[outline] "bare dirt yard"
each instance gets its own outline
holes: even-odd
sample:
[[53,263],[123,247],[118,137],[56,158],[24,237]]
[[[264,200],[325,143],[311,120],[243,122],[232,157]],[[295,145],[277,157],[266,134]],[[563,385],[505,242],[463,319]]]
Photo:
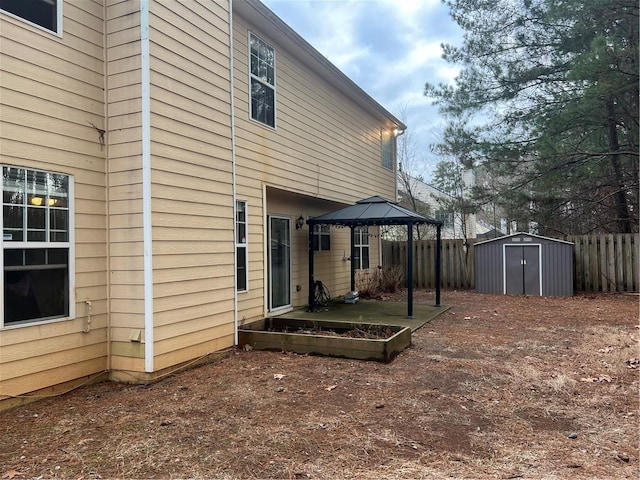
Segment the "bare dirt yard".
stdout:
[[[453,308],[413,333],[413,344],[390,364],[269,352],[236,350],[220,361],[179,373],[148,386],[105,383],[84,387],[59,397],[47,399],[0,414],[0,477],[4,479],[51,478],[85,479],[130,478],[192,478],[377,479],[414,478],[637,479],[639,475],[639,406],[638,295],[577,295],[572,298],[535,298],[479,295],[469,292],[443,292],[442,301]],[[433,302],[432,292],[417,292],[418,302]]]

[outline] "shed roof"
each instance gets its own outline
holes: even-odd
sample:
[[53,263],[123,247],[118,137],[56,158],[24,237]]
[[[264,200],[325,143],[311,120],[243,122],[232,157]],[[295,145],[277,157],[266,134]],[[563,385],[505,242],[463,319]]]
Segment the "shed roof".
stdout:
[[518,232],[511,234],[502,236],[495,238],[490,239],[475,243],[475,246],[488,243],[501,241],[511,237],[522,236],[526,236],[536,238],[541,240],[545,240],[572,245],[573,245],[573,242],[551,238],[529,233],[523,232]]
[[373,225],[396,225],[425,224],[442,225],[440,221],[417,213],[379,196],[374,196],[361,200],[350,206],[308,219],[307,224],[312,226],[317,224],[332,225],[354,226]]

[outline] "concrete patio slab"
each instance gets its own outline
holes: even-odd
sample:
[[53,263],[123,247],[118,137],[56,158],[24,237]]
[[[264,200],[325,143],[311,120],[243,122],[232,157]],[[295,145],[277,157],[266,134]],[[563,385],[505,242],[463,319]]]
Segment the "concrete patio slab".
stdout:
[[303,309],[299,309],[277,316],[283,318],[334,321],[349,323],[360,323],[388,325],[406,327],[410,327],[413,332],[450,308],[450,306],[437,307],[423,304],[414,304],[413,318],[408,318],[406,314],[406,302],[374,300],[361,300],[354,304],[347,304],[343,302],[335,301],[324,307],[317,307],[316,311],[310,312]]

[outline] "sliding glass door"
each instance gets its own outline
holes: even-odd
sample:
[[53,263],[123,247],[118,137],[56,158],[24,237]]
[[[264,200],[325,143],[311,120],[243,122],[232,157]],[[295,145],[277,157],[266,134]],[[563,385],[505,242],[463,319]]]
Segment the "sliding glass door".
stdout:
[[291,263],[290,230],[291,220],[287,217],[269,216],[268,221],[269,228],[268,237],[269,247],[268,251],[269,281],[269,312],[291,306]]

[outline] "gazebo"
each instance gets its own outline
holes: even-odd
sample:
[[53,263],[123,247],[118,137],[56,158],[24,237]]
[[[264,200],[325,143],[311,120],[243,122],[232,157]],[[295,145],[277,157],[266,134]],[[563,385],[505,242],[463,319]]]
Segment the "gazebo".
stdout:
[[[354,258],[354,250],[355,238],[354,231],[355,227],[362,226],[406,225],[408,242],[407,255],[407,314],[408,318],[413,318],[413,226],[425,224],[435,225],[437,230],[435,277],[436,281],[436,293],[435,306],[440,306],[441,242],[441,232],[442,222],[432,218],[426,217],[379,196],[374,196],[359,201],[355,204],[341,209],[308,219],[306,223],[309,227],[309,309],[313,310],[315,306],[314,284],[314,251],[313,244],[314,226],[319,225],[332,225],[349,227],[351,232],[351,258]],[[355,264],[351,261],[351,291],[355,290]]]

